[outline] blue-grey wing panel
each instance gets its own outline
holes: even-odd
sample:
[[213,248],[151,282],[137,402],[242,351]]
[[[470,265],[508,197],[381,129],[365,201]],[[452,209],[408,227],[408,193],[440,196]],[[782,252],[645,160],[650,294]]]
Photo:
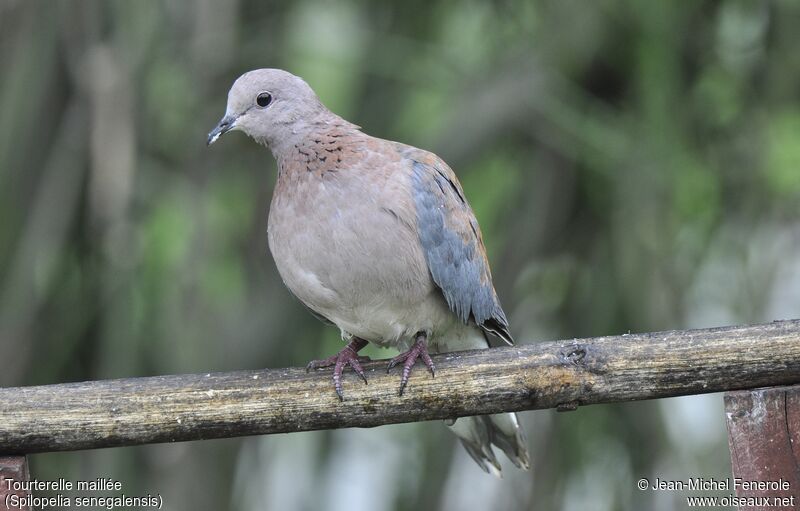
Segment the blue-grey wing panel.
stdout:
[[491,279],[491,275],[477,222],[457,181],[449,176],[453,171],[445,167],[414,161],[412,171],[413,194],[417,215],[419,235],[429,269],[435,283],[440,287],[451,310],[465,323],[472,319],[481,327],[511,343],[511,337],[508,331],[508,323],[497,298]]

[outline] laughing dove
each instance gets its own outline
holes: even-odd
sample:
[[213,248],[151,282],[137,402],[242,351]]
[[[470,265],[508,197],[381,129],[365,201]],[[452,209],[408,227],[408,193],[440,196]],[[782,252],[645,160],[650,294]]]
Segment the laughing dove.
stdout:
[[[208,136],[209,146],[227,131],[240,130],[270,149],[278,165],[278,175],[268,219],[268,243],[282,279],[293,294],[317,316],[337,326],[349,342],[342,351],[328,359],[310,362],[308,368],[332,367],[335,391],[342,398],[341,372],[348,365],[366,381],[357,352],[369,343],[399,349],[404,352],[390,361],[389,368],[402,363],[400,395],[406,387],[412,367],[419,358],[434,373],[429,351],[436,353],[489,347],[487,333],[512,344],[507,320],[495,292],[479,226],[454,172],[436,155],[414,147],[369,136],[354,125],[326,109],[306,82],[286,71],[262,68],[240,76],[229,91],[226,114]],[[483,470],[499,474],[500,468],[491,446],[496,445],[519,467],[527,469],[530,463],[523,432],[514,413],[465,418],[446,422]]]

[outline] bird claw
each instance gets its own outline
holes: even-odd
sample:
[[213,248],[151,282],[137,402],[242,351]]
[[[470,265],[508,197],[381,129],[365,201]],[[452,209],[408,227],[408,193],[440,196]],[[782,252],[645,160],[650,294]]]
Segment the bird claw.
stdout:
[[366,356],[360,356],[356,353],[368,343],[362,339],[355,338],[338,353],[330,357],[319,360],[313,360],[306,365],[306,373],[313,369],[324,368],[334,366],[333,379],[335,391],[341,402],[343,400],[342,381],[342,376],[344,368],[349,365],[358,376],[367,384],[367,379],[361,363],[371,361],[370,357]]
[[[326,358],[325,359],[313,360],[308,363],[306,367],[307,374],[311,369],[319,369],[336,366],[335,365],[341,354],[341,352]],[[360,355],[356,357],[357,361],[361,363],[371,362],[373,360],[368,356],[364,356]]]
[[403,362],[403,369],[401,378],[401,382],[398,395],[402,396],[409,379],[411,371],[418,358],[421,358],[424,363],[431,373],[432,377],[435,377],[435,367],[427,350],[426,336],[420,333],[417,337],[415,342],[409,350],[391,359],[387,368],[387,373],[394,367],[401,362]]

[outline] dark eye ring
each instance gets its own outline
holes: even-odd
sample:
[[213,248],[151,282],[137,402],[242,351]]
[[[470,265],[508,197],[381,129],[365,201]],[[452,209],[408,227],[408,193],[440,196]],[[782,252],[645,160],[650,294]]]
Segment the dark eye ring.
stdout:
[[266,92],[259,93],[256,99],[256,102],[258,106],[263,108],[268,106],[272,102],[272,97],[270,93]]

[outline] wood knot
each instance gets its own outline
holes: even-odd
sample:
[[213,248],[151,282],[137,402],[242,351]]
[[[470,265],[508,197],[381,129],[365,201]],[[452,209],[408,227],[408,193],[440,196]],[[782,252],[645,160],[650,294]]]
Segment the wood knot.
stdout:
[[576,345],[565,351],[562,351],[561,355],[565,362],[574,365],[582,365],[587,353],[585,347],[578,345]]
[[580,344],[574,342],[570,345],[564,346],[560,354],[563,364],[569,366],[578,367],[593,374],[602,375],[607,373],[605,357],[602,350],[590,344]]

